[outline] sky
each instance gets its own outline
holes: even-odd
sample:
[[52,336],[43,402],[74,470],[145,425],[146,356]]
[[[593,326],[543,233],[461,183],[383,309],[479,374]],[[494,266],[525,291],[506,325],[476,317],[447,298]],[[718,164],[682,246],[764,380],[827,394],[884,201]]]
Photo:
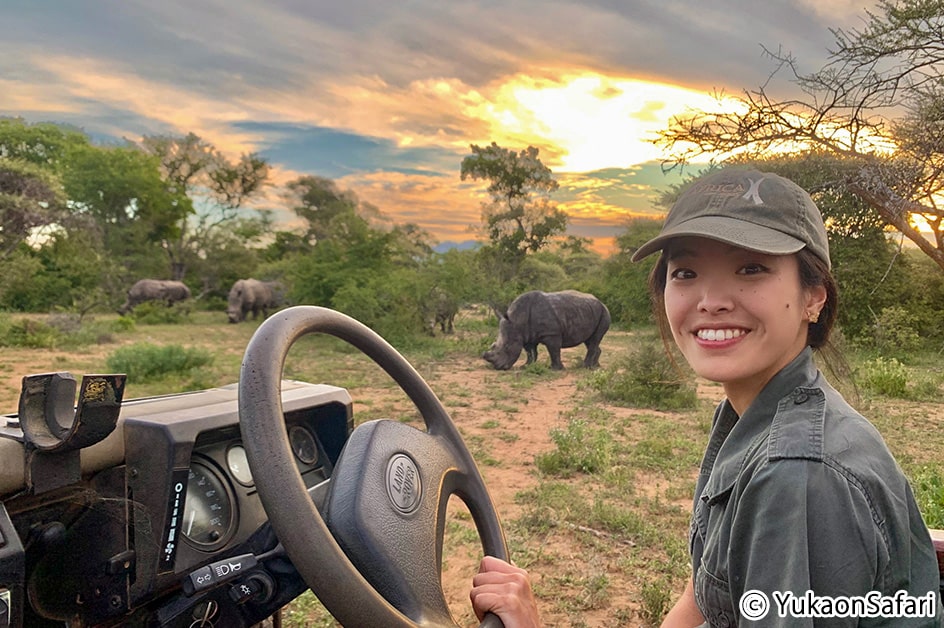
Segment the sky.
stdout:
[[143,135],[198,135],[232,158],[256,152],[271,163],[273,185],[257,205],[274,210],[279,223],[290,229],[295,218],[278,193],[279,186],[304,174],[326,177],[380,209],[389,222],[418,224],[438,242],[460,242],[478,238],[485,183],[459,180],[460,165],[474,143],[520,150],[533,145],[561,185],[551,199],[569,214],[569,234],[592,239],[595,249],[607,255],[631,218],[663,214],[654,202],[660,191],[679,181],[679,172],[663,173],[663,154],[650,142],[672,117],[687,110],[719,107],[715,95],[739,95],[764,83],[775,67],[763,49],[791,52],[801,70],[814,71],[824,63],[833,40],[829,29],[860,27],[870,0],[585,0],[570,2],[539,0],[345,0],[0,0],[0,115],[77,125],[98,142],[139,141]]

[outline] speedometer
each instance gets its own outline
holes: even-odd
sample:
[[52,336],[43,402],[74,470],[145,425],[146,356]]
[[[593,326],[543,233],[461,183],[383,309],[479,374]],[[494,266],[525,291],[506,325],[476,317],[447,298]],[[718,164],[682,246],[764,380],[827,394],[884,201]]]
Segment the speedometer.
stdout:
[[208,464],[194,458],[190,465],[182,526],[182,533],[185,538],[200,549],[211,550],[219,548],[229,540],[235,528],[235,514],[232,494],[224,479]]

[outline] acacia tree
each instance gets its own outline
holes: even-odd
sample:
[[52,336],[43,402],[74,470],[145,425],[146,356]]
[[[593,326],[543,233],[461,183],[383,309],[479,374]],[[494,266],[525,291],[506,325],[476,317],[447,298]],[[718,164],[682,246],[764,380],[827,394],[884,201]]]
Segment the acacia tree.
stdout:
[[[676,118],[656,142],[670,150],[669,166],[708,154],[744,152],[757,155],[800,147],[831,152],[856,166],[836,172],[834,182],[854,194],[880,216],[883,222],[896,228],[944,270],[944,212],[938,202],[944,186],[944,0],[881,0],[875,12],[868,12],[862,29],[832,29],[835,42],[825,65],[813,74],[800,74],[792,55],[767,51],[777,64],[770,80],[785,72],[803,95],[795,99],[778,100],[770,95],[769,82],[740,96],[740,113],[696,111]],[[933,230],[933,242],[927,239],[915,224],[917,215]]]
[[518,152],[500,147],[494,141],[489,147],[470,146],[472,153],[461,161],[461,179],[489,180],[488,192],[490,200],[483,203],[482,217],[490,244],[501,256],[518,264],[528,252],[536,252],[546,246],[554,236],[564,233],[567,225],[567,214],[550,202],[549,195],[560,187],[550,170],[539,160],[537,148],[531,146]]
[[184,277],[188,265],[204,254],[203,243],[210,241],[214,231],[238,219],[240,208],[251,198],[261,192],[268,180],[269,164],[256,154],[243,154],[237,162],[231,162],[212,146],[193,133],[182,137],[168,136],[145,136],[141,142],[146,151],[157,156],[160,161],[162,174],[170,192],[182,206],[174,237],[165,238],[162,244],[170,260],[172,278],[180,280]]

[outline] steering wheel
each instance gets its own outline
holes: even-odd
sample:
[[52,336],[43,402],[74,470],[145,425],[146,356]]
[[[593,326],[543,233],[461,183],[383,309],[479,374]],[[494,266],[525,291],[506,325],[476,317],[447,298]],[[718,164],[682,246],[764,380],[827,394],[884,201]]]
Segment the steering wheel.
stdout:
[[[332,615],[345,626],[455,626],[440,583],[446,510],[449,497],[457,494],[469,508],[485,553],[507,560],[508,552],[499,518],[477,467],[452,420],[425,381],[395,349],[365,325],[337,311],[315,306],[295,306],[277,312],[260,325],[247,346],[240,373],[238,395],[240,428],[254,482],[273,529],[300,575]],[[349,437],[334,468],[320,512],[296,468],[284,421],[281,400],[282,369],[289,349],[301,336],[317,332],[332,335],[358,348],[395,380],[423,416],[426,432],[393,420],[376,420],[359,425]],[[501,628],[499,617],[489,613],[480,626]]]

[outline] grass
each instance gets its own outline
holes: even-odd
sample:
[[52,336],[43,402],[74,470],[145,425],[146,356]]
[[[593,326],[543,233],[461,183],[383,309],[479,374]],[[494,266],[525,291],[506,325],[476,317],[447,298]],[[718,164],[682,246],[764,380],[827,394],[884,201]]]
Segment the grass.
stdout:
[[[693,483],[707,435],[714,400],[691,400],[692,384],[640,348],[654,339],[651,329],[630,333],[613,330],[604,340],[603,368],[590,372],[577,368],[583,353],[565,355],[565,372],[549,370],[543,350],[536,364],[501,373],[489,370],[478,358],[494,329],[460,318],[456,334],[418,341],[400,350],[440,395],[447,409],[457,417],[468,415],[473,419],[460,429],[482,472],[513,472],[525,487],[499,507],[514,562],[536,574],[535,589],[547,625],[586,626],[656,625],[681,590],[688,573],[687,533]],[[244,348],[258,323],[227,324],[221,312],[191,312],[186,324],[119,325],[115,316],[92,320],[95,331],[72,331],[101,340],[63,346],[61,331],[51,346],[8,346],[0,371],[9,377],[52,370],[67,370],[77,374],[107,371],[107,357],[142,343],[208,352],[213,359],[194,369],[170,373],[153,382],[129,379],[126,398],[228,384],[237,381]],[[848,352],[860,395],[852,403],[876,425],[912,482],[918,502],[930,526],[944,527],[944,417],[938,355],[915,355],[899,368],[872,352]],[[358,422],[379,416],[416,422],[414,407],[382,370],[339,340],[321,336],[301,339],[285,362],[285,376],[347,387],[356,401]],[[512,468],[496,449],[524,446],[516,422],[535,400],[535,393],[563,386],[569,391],[546,424],[548,444],[520,468]],[[460,509],[447,522],[446,562],[458,563],[481,552],[468,512]],[[313,595],[307,592],[282,611],[283,625],[295,627],[338,626]],[[905,388],[880,389],[863,381],[869,367],[891,382],[905,378]],[[15,339],[33,330],[45,339],[52,336],[43,326],[7,322]],[[671,388],[646,386],[634,376],[633,361],[622,357],[629,356],[649,367],[649,381]],[[9,384],[0,384],[0,403],[15,411],[18,391]],[[682,390],[685,403],[661,403]],[[460,620],[473,625],[467,608]],[[455,368],[475,370],[471,376]]]

